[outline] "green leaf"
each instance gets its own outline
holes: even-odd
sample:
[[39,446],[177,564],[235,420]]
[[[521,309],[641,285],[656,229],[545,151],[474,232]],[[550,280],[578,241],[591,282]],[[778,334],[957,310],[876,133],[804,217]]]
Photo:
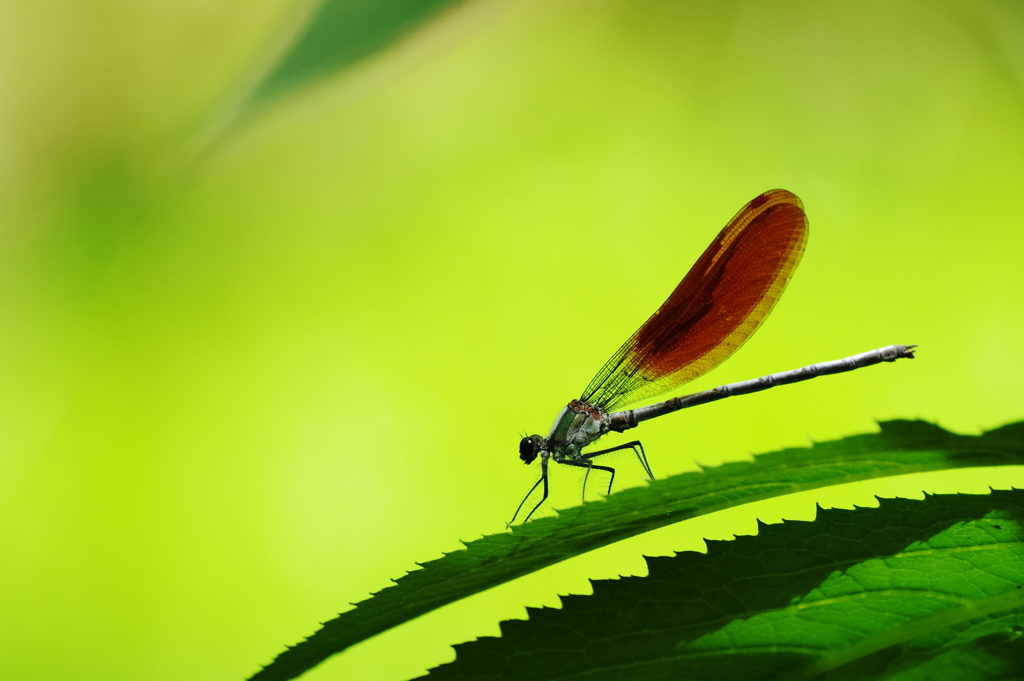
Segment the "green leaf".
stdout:
[[251,678],[261,681],[290,679],[352,645],[444,605],[616,541],[677,522],[743,504],[792,493],[873,478],[965,467],[1024,464],[1024,421],[976,436],[961,436],[921,421],[894,421],[881,424],[881,432],[760,455],[754,461],[733,463],[653,482],[646,487],[624,490],[602,501],[587,504],[514,528],[513,532],[489,536],[466,544],[466,548],[429,562],[329,622],[308,639],[280,654],[273,662]]
[[255,90],[252,100],[264,100],[342,70],[387,47],[449,6],[456,4],[456,0],[326,0],[318,8],[291,47]]
[[626,679],[777,679],[781,678],[1020,679],[1024,671],[1024,489],[980,495],[934,495],[923,500],[884,499],[878,508],[819,511],[815,522],[793,521],[761,527],[757,536],[709,543],[707,554],[687,552],[668,558],[648,558],[649,576],[595,582],[593,596],[563,596],[561,609],[532,609],[529,621],[503,622],[501,638],[486,638],[457,646],[457,661],[434,669],[426,678],[435,681],[480,679],[525,680],[587,679],[594,681]]

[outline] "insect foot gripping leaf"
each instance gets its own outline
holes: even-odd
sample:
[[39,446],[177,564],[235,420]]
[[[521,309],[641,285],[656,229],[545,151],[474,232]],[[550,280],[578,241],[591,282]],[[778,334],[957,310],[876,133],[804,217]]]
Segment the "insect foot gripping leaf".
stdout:
[[931,495],[922,500],[882,499],[878,508],[819,511],[816,521],[761,525],[758,535],[709,544],[708,554],[688,552],[665,558],[649,558],[649,576],[595,582],[593,596],[564,596],[562,609],[531,610],[529,620],[503,622],[501,638],[485,638],[457,646],[457,660],[430,671],[430,681],[463,679],[542,680],[571,679],[880,679],[1021,679],[1024,652],[1024,490],[1010,490],[981,495]]

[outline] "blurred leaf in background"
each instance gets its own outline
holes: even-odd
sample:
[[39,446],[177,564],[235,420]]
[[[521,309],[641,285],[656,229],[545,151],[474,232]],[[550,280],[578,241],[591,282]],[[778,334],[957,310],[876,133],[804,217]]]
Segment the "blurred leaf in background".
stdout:
[[279,60],[260,82],[254,93],[253,100],[284,95],[287,91],[351,66],[383,49],[432,18],[442,9],[459,4],[456,0],[418,0],[414,2],[399,0],[327,0],[319,4],[304,23],[298,35]]
[[[463,540],[498,531],[534,478],[516,457],[517,431],[540,432],[628,335],[657,307],[721,226],[752,196],[782,186],[802,197],[812,222],[809,249],[785,297],[756,338],[695,390],[895,343],[920,343],[920,360],[772,391],[646,424],[642,440],[659,475],[874,428],[874,419],[922,417],[963,433],[1020,419],[1024,371],[1018,195],[1024,179],[1024,12],[1016,2],[802,3],[561,1],[419,3],[417,29],[392,30],[389,47],[260,100],[320,10],[281,2],[162,5],[55,0],[0,5],[0,514],[3,530],[0,678],[208,679],[244,676],[343,607]],[[701,539],[754,530],[753,517],[811,517],[814,504],[871,503],[872,494],[983,491],[994,480],[983,471],[821,492],[819,496],[698,524],[557,568],[408,625],[315,669],[307,678],[408,678],[453,657],[448,644],[497,631],[498,621],[589,587],[584,579],[645,570],[638,555],[702,547]],[[555,508],[577,504],[578,478],[569,472],[556,479]],[[1000,485],[1024,483],[1003,472]]]

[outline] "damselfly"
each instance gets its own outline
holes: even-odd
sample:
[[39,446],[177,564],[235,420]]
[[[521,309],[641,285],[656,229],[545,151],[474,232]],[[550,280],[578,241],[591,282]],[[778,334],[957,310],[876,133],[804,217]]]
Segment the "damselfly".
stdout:
[[899,358],[913,358],[913,345],[892,345],[853,356],[727,385],[632,410],[616,411],[623,407],[676,388],[714,369],[736,351],[760,326],[780,297],[801,258],[807,241],[808,223],[800,198],[784,189],[766,191],[746,205],[719,234],[664,303],[603,366],[578,400],[571,401],[559,414],[548,436],[532,435],[520,440],[520,457],[527,465],[541,458],[541,476],[518,507],[510,525],[539,486],[543,485],[541,499],[524,518],[526,522],[547,498],[549,491],[548,461],[586,469],[583,488],[593,469],[609,473],[608,493],[615,478],[615,468],[594,463],[595,458],[618,450],[633,449],[648,477],[654,479],[641,442],[635,441],[586,454],[582,450],[610,431],[621,432],[637,426],[640,422],[685,408],[828,374],[839,373]]

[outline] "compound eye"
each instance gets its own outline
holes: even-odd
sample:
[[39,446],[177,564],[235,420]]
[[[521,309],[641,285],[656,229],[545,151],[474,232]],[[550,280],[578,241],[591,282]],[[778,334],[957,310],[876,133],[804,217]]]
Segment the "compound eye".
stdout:
[[524,437],[521,441],[519,447],[520,458],[527,464],[529,464],[536,459],[539,447],[538,436],[532,436],[528,437]]

